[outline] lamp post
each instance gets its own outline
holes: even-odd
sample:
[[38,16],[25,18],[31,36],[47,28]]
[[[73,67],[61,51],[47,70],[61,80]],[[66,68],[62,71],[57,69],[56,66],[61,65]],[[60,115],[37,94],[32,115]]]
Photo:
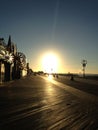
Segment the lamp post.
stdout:
[[85,69],[87,62],[87,60],[82,60],[83,73],[83,77],[85,78]]

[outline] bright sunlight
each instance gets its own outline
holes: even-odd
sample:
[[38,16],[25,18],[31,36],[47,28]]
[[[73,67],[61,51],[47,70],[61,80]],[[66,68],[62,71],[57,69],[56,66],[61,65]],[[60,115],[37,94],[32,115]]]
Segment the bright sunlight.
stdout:
[[58,60],[57,56],[53,53],[48,53],[44,55],[42,60],[43,68],[46,73],[56,73],[58,68]]

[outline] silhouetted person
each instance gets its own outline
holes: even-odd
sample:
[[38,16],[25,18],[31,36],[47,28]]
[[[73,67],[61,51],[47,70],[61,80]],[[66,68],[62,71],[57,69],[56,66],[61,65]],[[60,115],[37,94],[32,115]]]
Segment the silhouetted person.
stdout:
[[70,80],[73,81],[74,79],[74,77],[72,73]]
[[58,74],[57,73],[56,78],[58,78]]

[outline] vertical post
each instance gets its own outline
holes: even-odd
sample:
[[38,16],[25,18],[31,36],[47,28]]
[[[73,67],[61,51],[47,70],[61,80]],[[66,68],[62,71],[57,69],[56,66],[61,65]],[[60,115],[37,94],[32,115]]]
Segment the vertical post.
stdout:
[[29,75],[29,63],[27,63],[27,75]]
[[85,78],[85,69],[87,62],[87,60],[82,60],[83,73],[83,77]]

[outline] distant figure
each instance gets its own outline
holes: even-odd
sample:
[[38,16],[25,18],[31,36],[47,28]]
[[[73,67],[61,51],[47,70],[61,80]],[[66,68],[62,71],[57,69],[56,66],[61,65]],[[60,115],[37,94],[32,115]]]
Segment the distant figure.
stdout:
[[72,73],[71,76],[70,80],[73,81],[74,79],[74,77]]
[[56,78],[58,78],[58,74],[57,73]]
[[55,74],[53,74],[54,79],[55,78]]

